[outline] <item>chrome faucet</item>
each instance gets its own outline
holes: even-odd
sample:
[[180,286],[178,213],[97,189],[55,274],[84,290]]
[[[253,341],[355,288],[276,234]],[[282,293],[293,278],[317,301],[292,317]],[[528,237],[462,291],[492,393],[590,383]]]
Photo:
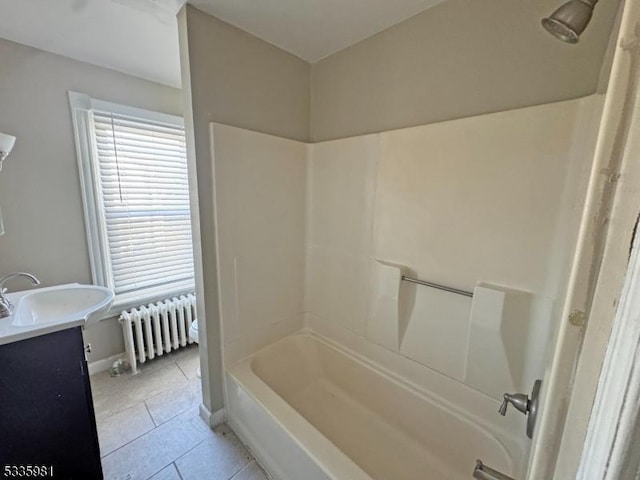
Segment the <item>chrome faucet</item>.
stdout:
[[500,415],[504,416],[506,415],[509,404],[513,405],[516,409],[526,415],[527,415],[527,420],[526,433],[529,438],[532,438],[538,412],[538,405],[542,381],[540,380],[536,380],[530,397],[523,393],[511,394],[505,393],[503,397],[503,402],[500,407],[499,410]]
[[22,272],[12,273],[3,277],[0,281],[0,318],[5,318],[12,315],[14,311],[14,306],[12,303],[5,295],[7,293],[7,289],[4,287],[4,283],[14,278],[21,277],[25,277],[31,280],[31,282],[34,287],[40,285],[40,281],[33,275],[28,273]]

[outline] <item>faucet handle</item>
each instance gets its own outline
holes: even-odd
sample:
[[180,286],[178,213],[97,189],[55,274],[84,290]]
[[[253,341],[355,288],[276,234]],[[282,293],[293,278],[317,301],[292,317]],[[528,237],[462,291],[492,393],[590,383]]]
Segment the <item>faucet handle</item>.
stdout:
[[482,461],[478,459],[476,462],[476,466],[472,474],[473,478],[479,480],[514,480],[514,479],[504,474],[485,465],[484,465]]
[[516,409],[526,415],[527,415],[527,420],[526,433],[528,438],[532,438],[538,412],[538,406],[542,381],[540,380],[535,380],[532,392],[530,397],[523,393],[511,394],[505,393],[503,397],[503,401],[499,409],[499,413],[505,417],[509,404],[513,405]]
[[525,414],[529,413],[529,397],[525,394],[519,393],[515,394],[511,394],[505,393],[503,397],[503,401],[500,407],[499,411],[500,415],[505,416],[508,408],[509,404],[513,405],[517,410]]

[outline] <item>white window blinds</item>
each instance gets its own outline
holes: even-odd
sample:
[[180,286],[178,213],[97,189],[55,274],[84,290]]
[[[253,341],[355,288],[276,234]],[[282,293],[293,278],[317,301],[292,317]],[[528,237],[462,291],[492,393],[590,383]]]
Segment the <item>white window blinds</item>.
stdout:
[[194,277],[185,137],[182,126],[161,123],[109,112],[92,111],[92,127],[94,136],[96,195],[101,202],[104,252],[106,268],[111,272],[112,287],[118,296],[136,297],[141,301],[163,294],[171,294],[193,289]]

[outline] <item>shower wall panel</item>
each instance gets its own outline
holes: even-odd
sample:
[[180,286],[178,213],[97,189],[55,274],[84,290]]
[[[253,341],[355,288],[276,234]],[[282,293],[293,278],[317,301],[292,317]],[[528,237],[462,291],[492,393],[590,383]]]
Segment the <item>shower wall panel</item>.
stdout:
[[[575,228],[568,220],[578,215],[586,182],[576,172],[589,170],[591,154],[583,148],[590,137],[590,117],[598,97],[591,97],[312,145],[309,159],[305,307],[308,325],[316,329],[343,329],[351,335],[368,339],[497,399],[508,389],[523,388],[527,391],[533,378],[542,377],[546,350],[557,322],[552,313],[553,301],[561,295],[562,259],[570,256]],[[397,310],[386,318],[398,327],[384,330],[396,332],[398,338],[388,341],[369,333],[368,324],[384,322],[377,313],[380,303],[374,281],[379,263],[395,265],[406,275],[470,291],[481,283],[509,295],[530,294],[536,309],[504,309],[505,314],[494,321],[495,348],[489,348],[474,322],[487,316],[480,312],[473,316],[471,299],[398,281]],[[503,366],[499,381],[494,366],[511,360],[517,363]],[[527,366],[521,358],[504,352],[527,351]],[[485,354],[486,368],[478,366],[479,352]]]

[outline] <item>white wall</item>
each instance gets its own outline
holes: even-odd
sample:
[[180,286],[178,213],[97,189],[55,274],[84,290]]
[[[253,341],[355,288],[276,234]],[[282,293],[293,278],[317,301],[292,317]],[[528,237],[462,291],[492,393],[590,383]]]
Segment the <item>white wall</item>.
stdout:
[[469,290],[481,281],[547,294],[545,283],[556,218],[562,197],[565,177],[573,145],[573,133],[582,99],[473,117],[384,133],[380,136],[381,148],[377,185],[375,251],[376,258],[410,266],[416,274],[433,281]]
[[[17,136],[16,146],[0,174],[0,203],[3,213],[6,232],[0,239],[0,274],[24,270],[37,275],[45,286],[73,282],[91,283],[91,276],[71,115],[67,94],[69,90],[86,93],[96,98],[177,115],[181,115],[181,98],[179,90],[0,39],[0,131]],[[124,351],[121,329],[115,320],[106,320],[86,331],[86,340],[94,346],[88,360],[106,358]],[[28,285],[18,281],[7,286],[12,289],[24,289]]]
[[313,144],[310,151],[307,199],[308,205],[307,230],[307,261],[305,303],[305,311],[315,314],[360,335],[365,335],[370,262],[373,255],[373,213],[380,138],[376,135]]
[[280,338],[303,327],[303,314],[306,162],[308,146],[304,143],[219,124],[213,124],[211,128],[215,174],[220,297],[224,359],[229,364]]
[[[595,125],[590,121],[600,98],[593,97],[509,111],[312,145],[309,167],[306,309],[309,327],[334,337],[359,336],[499,400],[505,391],[529,391],[535,378],[543,378],[548,344],[557,323],[553,316],[553,301],[562,295],[568,259],[572,251],[577,225],[575,221],[585,189],[590,155],[585,146]],[[474,300],[398,281],[396,310],[385,310],[381,322],[396,323],[392,329],[371,325],[381,304],[375,281],[390,264],[402,267],[407,275],[470,291],[482,282],[507,297],[488,327],[478,319],[487,313],[477,311],[483,291],[476,289]],[[387,286],[400,278],[382,278]]]

